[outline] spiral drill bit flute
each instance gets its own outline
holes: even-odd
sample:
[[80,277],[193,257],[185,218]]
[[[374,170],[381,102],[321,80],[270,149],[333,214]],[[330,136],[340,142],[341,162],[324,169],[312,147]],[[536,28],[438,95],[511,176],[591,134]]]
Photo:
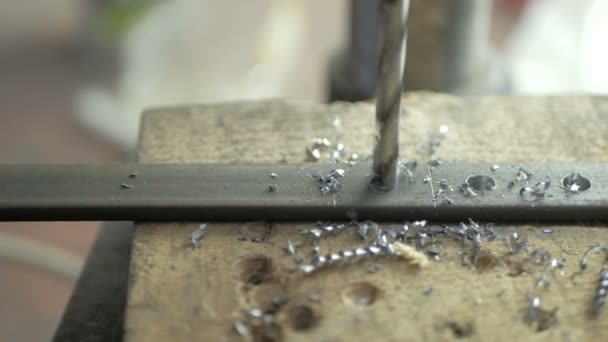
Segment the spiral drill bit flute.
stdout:
[[397,182],[399,151],[398,137],[399,133],[399,118],[401,110],[401,96],[403,88],[403,78],[405,62],[407,29],[407,20],[409,5],[409,0],[383,0],[383,7],[384,14],[383,21],[383,29],[384,39],[378,73],[377,98],[376,107],[377,141],[374,152],[372,185],[381,190],[390,191],[394,189]]

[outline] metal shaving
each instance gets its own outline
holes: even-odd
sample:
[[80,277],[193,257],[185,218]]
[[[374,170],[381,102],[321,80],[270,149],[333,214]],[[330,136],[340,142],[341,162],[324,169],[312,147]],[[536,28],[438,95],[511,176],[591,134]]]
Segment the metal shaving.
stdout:
[[514,232],[507,238],[505,242],[506,246],[509,251],[510,254],[516,254],[520,252],[522,250],[527,250],[527,241],[525,237],[521,235],[520,235],[516,232]]
[[446,179],[442,179],[439,183],[440,191],[446,191],[453,192],[453,188],[451,187]]
[[471,188],[469,184],[465,182],[464,184],[463,182],[459,188],[460,192],[466,197],[473,197],[477,196],[477,192],[476,192]]
[[296,261],[297,264],[301,264],[304,260],[303,256],[301,254],[293,243],[289,240],[288,239],[286,246],[283,247],[283,249],[287,255],[293,256]]
[[312,143],[313,143],[314,146],[319,147],[330,147],[331,145],[329,139],[325,138],[314,138]]
[[601,267],[599,274],[597,286],[595,296],[593,302],[594,308],[594,312],[596,317],[600,315],[601,310],[605,303],[608,295],[608,267],[605,265]]
[[121,188],[125,189],[129,189],[133,188],[133,185],[131,184],[126,183],[122,183],[121,186]]
[[317,161],[321,159],[321,152],[324,151],[328,150],[331,145],[329,139],[325,138],[314,138],[311,143],[311,145],[307,147],[307,151],[309,156],[313,161]]
[[316,176],[318,180],[320,192],[324,195],[332,193],[336,193],[343,187],[339,180],[341,178],[346,174],[346,170],[337,168],[332,170],[327,174],[319,173]]
[[371,244],[371,245],[343,251],[321,255],[315,255],[309,263],[300,265],[300,270],[305,273],[309,274],[327,266],[341,262],[348,261],[352,261],[365,259],[371,257],[383,255],[387,255],[387,251],[375,244]]
[[533,172],[530,172],[525,169],[522,167],[520,167],[517,174],[515,179],[517,182],[522,181],[526,181],[530,179],[534,174]]
[[[432,197],[433,206],[436,207],[437,199],[438,196],[442,194],[444,190],[440,188],[439,191],[436,192],[433,185],[433,178],[432,171],[433,171],[435,167],[437,167],[441,165],[441,161],[439,160],[432,160],[427,163],[428,176],[429,177],[425,178],[424,183],[429,183]],[[451,200],[448,199],[449,202],[446,204],[451,204]],[[445,201],[442,201],[442,204],[445,204]],[[448,186],[445,188],[447,189],[450,187]],[[446,182],[447,185],[447,181],[443,180],[441,180]]]
[[553,258],[555,259],[551,259],[551,260],[547,266],[546,269],[551,270],[549,269],[559,268],[563,268],[565,265],[566,260],[562,258]]
[[579,263],[580,270],[572,275],[571,279],[574,280],[575,277],[583,272],[588,267],[588,257],[590,252],[602,252],[604,255],[604,263],[600,269],[598,276],[598,280],[593,301],[593,312],[597,318],[601,312],[601,310],[605,303],[608,296],[608,265],[606,264],[608,261],[608,247],[598,244],[597,245],[590,247],[583,255]]
[[[498,238],[492,226],[487,224],[481,225],[471,219],[466,223],[462,223],[456,226],[427,226],[427,221],[405,222],[402,226],[382,228],[376,223],[372,221],[358,222],[354,220],[349,224],[336,224],[319,222],[316,227],[308,229],[302,229],[301,233],[312,238],[313,250],[310,260],[299,264],[299,270],[307,274],[312,273],[324,267],[342,262],[358,260],[376,256],[396,256],[400,254],[395,251],[396,242],[411,243],[417,247],[413,250],[424,255],[426,260],[425,252],[434,260],[440,261],[438,244],[441,237],[452,238],[462,242],[464,246],[473,246],[473,254],[471,258],[473,265],[486,263],[484,254],[480,247],[482,241],[492,241]],[[319,238],[345,231],[348,228],[353,228],[356,234],[363,240],[372,239],[372,243],[363,247],[322,255],[319,250]],[[525,239],[518,236],[516,238],[512,237],[510,242],[512,251],[525,248]]]
[[253,308],[255,309],[250,309],[248,312],[249,315],[254,318],[262,318],[262,317],[264,314],[262,310],[257,308]]
[[514,180],[510,181],[507,186],[509,190],[510,189],[513,188],[516,184],[523,181],[526,182],[535,174],[532,172],[527,171],[524,167],[520,167],[516,175]]
[[[467,245],[473,245],[477,254],[482,253],[480,247],[481,241],[493,241],[498,237],[495,233],[493,227],[489,225],[481,225],[471,220],[467,223],[462,223],[457,226],[428,226],[426,221],[405,222],[402,226],[387,228],[381,228],[375,223],[371,221],[358,222],[354,221],[340,229],[331,228],[327,234],[321,227],[328,224],[323,224],[319,227],[301,231],[305,234],[314,238],[313,242],[318,243],[318,238],[353,226],[358,235],[365,240],[373,237],[374,241],[369,246],[322,255],[318,251],[313,254],[309,262],[301,263],[299,269],[305,273],[312,273],[321,268],[341,262],[358,260],[376,256],[396,256],[403,253],[396,252],[395,246],[404,247],[395,242],[406,242],[413,241],[417,249],[413,249],[407,245],[406,249],[416,251],[417,255],[424,255],[424,260],[427,260],[426,255],[418,249],[426,248],[430,256],[435,260],[439,260],[439,250],[436,245],[439,237],[455,238]],[[410,255],[412,253],[404,253]]]
[[283,248],[286,253],[286,254],[291,255],[295,255],[297,252],[295,245],[290,241],[292,240],[288,240],[287,243],[287,245]]
[[605,258],[604,262],[608,262],[608,247],[603,246],[603,245],[598,244],[596,245],[591,247],[584,252],[583,255],[580,260],[579,263],[580,270],[572,275],[571,278],[572,281],[586,269],[588,265],[588,261],[589,253],[593,251],[594,252],[596,251],[604,253],[605,257]]
[[369,232],[373,232],[375,236],[377,236],[379,231],[379,225],[372,221],[367,220],[362,222],[357,222],[355,223],[357,227],[357,232],[363,241],[367,238]]
[[272,173],[269,174],[270,177],[274,179],[276,179],[278,177],[277,173],[272,172]]
[[533,310],[535,310],[539,308],[540,306],[540,299],[538,296],[530,295],[529,295],[528,299],[529,303],[529,307]]
[[362,247],[321,255],[315,255],[309,263],[300,265],[299,269],[307,275],[325,267],[339,263],[350,261],[356,261],[378,256],[393,257],[400,257],[406,259],[411,263],[422,267],[428,263],[428,260],[424,254],[415,250],[411,247],[399,242],[389,243],[387,235],[381,234],[375,243]]
[[463,234],[467,241],[472,241],[474,245],[479,245],[482,240],[488,241],[492,241],[497,239],[498,237],[495,233],[494,229],[491,225],[487,225],[481,226],[477,223],[471,219],[469,219],[469,225],[462,223],[460,225],[461,228],[458,233]]
[[563,259],[554,258],[549,261],[544,268],[539,279],[537,279],[536,283],[536,287],[541,288],[545,288],[549,286],[550,282],[550,280],[548,276],[548,273],[557,268],[562,269],[565,265],[565,259],[561,258]]
[[499,165],[495,164],[494,164],[490,167],[490,171],[494,172],[498,170],[500,168]]
[[308,154],[314,161],[318,161],[321,157],[321,153],[319,149],[315,148],[308,148],[307,150]]
[[425,229],[427,222],[426,220],[420,220],[422,221],[406,222],[400,227],[396,229],[389,231],[389,235],[390,234],[394,235],[394,240],[404,242],[410,239],[418,239],[419,241],[426,238],[428,236],[433,234],[426,229]]
[[544,182],[538,182],[533,186],[529,186],[526,181],[526,185],[520,189],[519,193],[521,197],[529,201],[535,201],[542,200],[547,194],[548,189],[550,188],[551,182],[548,180]]
[[581,271],[585,269],[587,269],[586,268],[588,264],[588,254],[593,251],[597,251],[602,252],[606,254],[606,257],[608,257],[608,247],[599,244],[589,248],[583,255],[581,259],[579,264]]
[[431,195],[433,206],[436,207],[437,197],[436,192],[435,194],[433,183],[432,172],[433,168],[430,163],[428,165],[427,163],[428,177],[424,179],[429,181],[428,182],[430,185]]
[[203,238],[206,233],[207,229],[207,224],[200,224],[199,226],[194,229],[191,235],[191,239],[193,247],[198,247],[200,242]]
[[439,247],[435,245],[432,245],[427,249],[427,253],[431,256],[433,260],[438,261],[440,261],[441,260]]
[[541,308],[541,302],[539,297],[535,295],[528,294],[528,307],[524,316],[524,322],[528,325],[532,327],[539,332],[546,330],[557,323],[557,306],[552,310],[546,310]]
[[454,190],[449,184],[447,180],[446,179],[442,179],[442,180],[438,182],[439,189],[436,193],[436,196],[443,196],[443,198],[440,203],[443,205],[449,205],[453,204],[453,200],[446,195],[447,192],[453,192]]
[[417,221],[413,223],[405,223],[401,228],[390,230],[389,233],[393,235],[395,240],[400,241],[405,241],[414,240],[418,248],[422,248],[430,246],[427,252],[436,259],[438,259],[438,250],[434,245],[439,237],[443,236],[461,241],[465,245],[471,245],[478,246],[482,240],[491,241],[497,238],[493,228],[489,225],[481,226],[470,219],[469,224],[463,223],[457,226],[426,227],[426,221]]
[[235,331],[241,336],[248,336],[252,333],[251,332],[248,326],[243,322],[239,320],[236,320],[234,324]]
[[549,228],[545,228],[543,231],[543,234],[548,235],[552,234],[553,232],[553,230]]
[[549,286],[550,281],[547,275],[543,272],[540,277],[536,282],[535,285],[538,288],[545,288]]
[[319,240],[317,239],[313,239],[311,243],[312,245],[312,255],[313,257],[319,255],[320,253],[320,249]]
[[325,236],[337,234],[345,230],[348,226],[342,223],[340,224],[328,222],[322,222],[317,222],[317,227],[308,229],[301,229],[300,232],[303,235],[307,235],[317,239]]
[[332,123],[333,128],[337,131],[337,135],[333,143],[328,137],[319,137],[312,139],[311,143],[306,149],[309,159],[316,162],[322,159],[326,159],[332,162],[347,162],[352,165],[360,159],[358,154],[348,150],[343,143],[344,134],[341,127],[341,122],[339,118],[335,118]]
[[275,321],[275,316],[281,307],[286,302],[280,303],[275,303],[273,298],[272,304],[268,307],[264,309],[258,308],[254,308],[244,311],[242,317],[234,321],[234,329],[240,336],[253,338],[253,340],[275,340],[276,336],[280,334],[279,327]]

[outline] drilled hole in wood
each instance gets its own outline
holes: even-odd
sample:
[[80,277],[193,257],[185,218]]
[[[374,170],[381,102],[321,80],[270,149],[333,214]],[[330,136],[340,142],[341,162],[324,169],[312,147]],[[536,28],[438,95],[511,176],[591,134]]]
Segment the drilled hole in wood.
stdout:
[[281,328],[278,324],[273,323],[269,325],[258,326],[253,329],[252,336],[254,342],[278,342],[284,340],[283,335]]
[[253,285],[257,285],[262,283],[267,280],[271,279],[274,271],[274,266],[272,261],[268,256],[259,255],[243,260],[238,264],[238,268],[240,276],[241,281],[247,284]]
[[377,299],[379,295],[380,291],[376,286],[370,283],[366,282],[362,282],[349,285],[344,289],[342,293],[342,297],[345,302],[349,304],[365,306],[372,305]]
[[474,327],[473,322],[470,322],[460,323],[452,321],[448,321],[447,323],[446,321],[446,327],[451,330],[451,331],[456,339],[464,338],[472,336],[474,333]]
[[297,305],[291,307],[288,311],[288,319],[292,328],[298,331],[308,330],[314,326],[317,320],[314,310],[310,306],[304,305]]
[[472,175],[467,178],[465,182],[474,192],[478,193],[482,193],[493,190],[496,186],[495,180],[491,177],[483,175]]

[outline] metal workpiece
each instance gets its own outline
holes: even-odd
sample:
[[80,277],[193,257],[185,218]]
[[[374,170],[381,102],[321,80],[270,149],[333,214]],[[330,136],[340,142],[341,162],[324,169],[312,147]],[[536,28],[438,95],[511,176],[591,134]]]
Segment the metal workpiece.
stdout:
[[384,18],[383,23],[384,38],[379,66],[376,102],[376,110],[377,140],[373,157],[373,166],[374,176],[371,183],[378,189],[392,191],[397,183],[399,151],[399,119],[401,111],[401,100],[403,89],[403,81],[406,52],[407,22],[409,0],[386,0],[382,2]]
[[[524,168],[531,176],[527,179],[518,178],[522,164],[504,165],[490,172],[491,163],[443,162],[439,165],[434,164],[432,181],[428,179],[427,167],[420,166],[410,171],[411,178],[403,173],[394,192],[381,192],[370,189],[370,163],[339,165],[330,164],[276,165],[151,165],[131,164],[100,166],[0,166],[0,221],[73,221],[77,220],[174,221],[315,221],[323,220],[350,221],[355,214],[358,220],[395,221],[424,219],[445,222],[461,222],[469,219],[495,222],[584,221],[608,219],[608,164],[526,163]],[[331,173],[333,169],[344,176],[336,178],[340,185],[336,192],[324,193],[320,189],[318,175]],[[535,196],[524,195],[522,189],[532,186],[538,182],[550,183],[550,187]],[[277,191],[268,192],[267,181],[271,172],[281,175],[272,181],[277,184]],[[580,183],[576,191],[567,187],[575,173]],[[433,194],[428,182],[435,182]]]

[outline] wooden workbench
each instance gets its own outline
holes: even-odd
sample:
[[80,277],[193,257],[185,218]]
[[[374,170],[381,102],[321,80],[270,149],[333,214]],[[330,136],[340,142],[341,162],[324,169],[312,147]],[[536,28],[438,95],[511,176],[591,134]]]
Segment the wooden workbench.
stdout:
[[[124,341],[236,341],[244,339],[234,330],[235,320],[243,319],[243,310],[267,306],[278,294],[289,300],[279,310],[271,327],[249,338],[267,341],[352,341],[363,340],[388,341],[468,339],[478,341],[547,340],[572,341],[608,341],[608,307],[598,320],[590,315],[601,257],[597,254],[590,258],[589,268],[573,282],[570,277],[578,268],[579,258],[588,247],[598,242],[608,243],[608,231],[603,224],[549,226],[553,233],[542,233],[546,225],[496,225],[496,232],[503,234],[515,231],[528,237],[528,251],[542,246],[554,257],[564,257],[567,262],[562,276],[556,271],[548,289],[534,289],[534,281],[540,274],[540,268],[514,269],[518,258],[525,258],[525,252],[510,257],[502,241],[484,242],[483,247],[495,256],[496,261],[483,271],[462,263],[460,243],[445,243],[440,259],[421,269],[402,261],[381,259],[332,267],[309,276],[294,271],[294,261],[281,250],[288,239],[308,245],[298,230],[315,223],[290,224],[274,223],[270,230],[264,223],[248,223],[250,230],[262,232],[264,242],[254,242],[240,238],[242,223],[209,223],[208,232],[198,249],[189,242],[196,222],[170,224],[138,224],[134,235]],[[522,161],[570,162],[579,161],[608,162],[608,98],[572,97],[537,98],[513,97],[461,98],[431,93],[413,93],[406,96],[401,126],[401,154],[403,159],[426,159],[416,154],[416,145],[427,142],[440,125],[448,125],[450,131],[432,158],[466,161],[490,161],[509,168],[505,162]],[[139,154],[140,163],[222,163],[245,162],[259,163],[300,162],[306,159],[305,148],[313,137],[336,138],[337,132],[332,122],[337,116],[341,121],[345,147],[362,155],[371,154],[374,138],[373,105],[368,103],[323,105],[306,102],[277,100],[251,103],[181,107],[150,110],[144,116]],[[556,313],[542,322],[525,323],[530,288],[540,296],[542,309]],[[321,240],[321,251],[328,252],[362,244],[353,231]]]

